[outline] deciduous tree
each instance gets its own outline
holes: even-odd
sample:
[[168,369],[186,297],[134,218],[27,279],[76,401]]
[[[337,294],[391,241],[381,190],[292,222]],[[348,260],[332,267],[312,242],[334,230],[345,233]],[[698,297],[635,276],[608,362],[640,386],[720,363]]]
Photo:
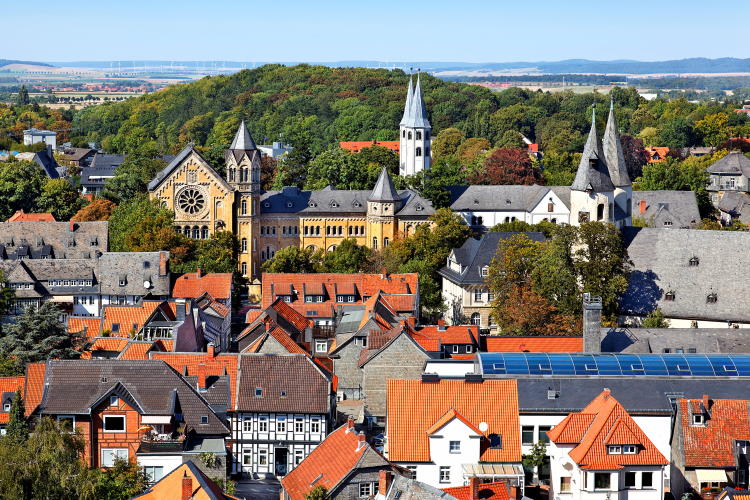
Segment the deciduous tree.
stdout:
[[117,205],[110,201],[102,198],[95,198],[92,202],[82,208],[72,216],[70,220],[79,222],[96,221],[107,221],[110,217],[117,206]]
[[468,180],[473,184],[506,185],[520,185],[543,184],[544,180],[540,170],[534,167],[526,151],[518,148],[502,148],[497,150],[485,159],[482,169],[475,172]]
[[83,198],[79,195],[78,191],[67,179],[48,179],[45,184],[41,196],[37,201],[37,210],[41,212],[51,212],[57,221],[67,221],[81,209],[86,203]]

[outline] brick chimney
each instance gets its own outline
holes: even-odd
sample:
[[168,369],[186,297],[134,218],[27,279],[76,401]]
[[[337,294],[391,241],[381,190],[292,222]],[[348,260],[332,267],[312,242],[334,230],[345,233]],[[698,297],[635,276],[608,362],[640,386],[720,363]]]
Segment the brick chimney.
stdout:
[[705,394],[702,397],[702,403],[705,410],[708,411],[709,409],[709,396]]
[[198,388],[205,390],[206,388],[206,367],[205,363],[199,363],[196,368],[196,372]]
[[208,356],[212,358],[215,357],[216,353],[215,350],[215,346],[213,342],[212,342],[207,345],[207,352]]
[[391,471],[387,470],[380,470],[379,474],[378,493],[384,496],[386,496],[392,480],[392,475]]
[[196,273],[198,278],[202,277],[202,271],[200,267],[199,266],[196,270]]
[[346,432],[351,432],[354,428],[354,421],[352,418],[348,418],[347,423],[347,427]]
[[358,442],[357,446],[356,451],[358,451],[363,448],[366,444],[366,437],[364,432],[360,432],[357,437],[358,437]]
[[69,224],[69,231],[71,232],[75,232],[76,228],[75,222],[74,221],[70,221]]
[[437,323],[437,330],[440,331],[445,331],[446,329],[446,325],[444,320],[438,320]]
[[162,250],[159,254],[159,276],[166,276],[168,272],[167,267],[168,269],[168,252]]
[[469,478],[469,500],[479,500],[479,478],[474,476]]
[[646,200],[640,200],[639,205],[639,212],[641,215],[645,213],[647,208],[647,204]]
[[192,480],[187,474],[186,470],[182,479],[182,487],[181,500],[190,500],[192,496],[193,489],[192,484]]

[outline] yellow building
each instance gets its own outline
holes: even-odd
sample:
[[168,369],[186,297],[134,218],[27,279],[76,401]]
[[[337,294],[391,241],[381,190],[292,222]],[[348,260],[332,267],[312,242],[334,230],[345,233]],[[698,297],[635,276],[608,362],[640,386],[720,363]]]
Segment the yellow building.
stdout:
[[434,211],[430,202],[411,190],[396,191],[387,170],[383,170],[373,190],[336,190],[329,188],[315,191],[301,190],[295,187],[287,187],[279,191],[260,191],[260,153],[243,121],[232,144],[225,154],[226,178],[221,177],[190,144],[149,183],[150,196],[175,213],[175,229],[192,238],[203,239],[220,230],[231,230],[240,241],[239,271],[255,285],[260,283],[261,263],[273,257],[279,249],[293,245],[305,248],[332,250],[345,239],[352,238],[359,244],[375,249],[383,248],[400,236],[411,234],[416,226],[425,222]]

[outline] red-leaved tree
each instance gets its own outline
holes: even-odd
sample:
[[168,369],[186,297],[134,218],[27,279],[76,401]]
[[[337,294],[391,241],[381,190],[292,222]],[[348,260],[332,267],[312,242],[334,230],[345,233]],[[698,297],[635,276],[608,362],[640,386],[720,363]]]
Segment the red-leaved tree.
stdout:
[[499,148],[484,160],[483,166],[471,175],[468,180],[472,184],[495,185],[521,185],[544,184],[541,171],[534,167],[525,149],[519,148]]

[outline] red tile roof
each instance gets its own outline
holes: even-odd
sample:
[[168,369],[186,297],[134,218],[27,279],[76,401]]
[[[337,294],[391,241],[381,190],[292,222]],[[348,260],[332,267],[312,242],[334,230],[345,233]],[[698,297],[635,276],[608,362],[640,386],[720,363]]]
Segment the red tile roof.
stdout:
[[[112,336],[128,337],[132,329],[137,333],[153,313],[163,302],[157,301],[144,300],[141,305],[133,306],[108,305],[103,307],[103,314],[102,331],[109,330]],[[167,303],[163,309],[170,312],[174,318],[174,303]],[[113,331],[113,325],[119,325],[117,332]]]
[[400,141],[381,141],[373,140],[371,141],[345,141],[339,142],[340,148],[356,153],[366,148],[374,146],[380,146],[391,150],[397,154],[400,150]]
[[498,337],[490,336],[486,338],[486,352],[545,352],[549,353],[556,352],[564,353],[583,352],[583,337]]
[[172,296],[176,298],[200,298],[204,293],[208,293],[214,298],[218,300],[226,300],[231,298],[232,284],[232,273],[211,273],[203,274],[199,272],[187,273],[176,279],[173,289]]
[[652,163],[664,161],[667,157],[669,153],[670,149],[669,147],[661,147],[649,146],[644,149],[648,156],[648,163]]
[[42,399],[44,391],[46,363],[31,363],[27,365],[26,374],[26,379],[24,392],[25,398],[25,408],[27,416],[34,412]]
[[[627,465],[665,465],[669,463],[624,408],[611,394],[609,390],[605,390],[580,412],[571,413],[548,433],[550,440],[557,444],[572,444],[576,445],[568,454],[574,462],[584,469],[615,470]],[[608,444],[629,444],[637,446],[637,454],[608,454]],[[613,442],[609,443],[610,438]]]
[[[361,441],[357,431],[345,424],[328,435],[303,461],[281,480],[282,487],[292,500],[305,500],[305,495],[316,486],[320,485],[324,487],[330,492],[350,473],[365,453],[376,453],[365,440]],[[384,458],[382,463],[387,463]]]
[[121,359],[131,360],[135,359],[144,360],[150,359],[148,353],[153,349],[160,349],[157,346],[159,342],[130,341],[121,351],[117,358]]
[[97,337],[90,339],[92,342],[87,352],[82,353],[81,357],[84,359],[90,359],[93,351],[107,351],[120,352],[127,346],[129,342],[128,338],[122,337]]
[[294,354],[304,354],[309,356],[309,353],[292,340],[288,333],[279,327],[275,327],[266,332],[262,335],[254,342],[246,348],[243,352],[250,353],[255,353],[259,352],[263,344],[267,341],[269,337],[273,337],[287,352]]
[[140,500],[171,500],[183,498],[183,486],[185,478],[190,479],[189,499],[194,500],[239,500],[239,498],[225,494],[220,487],[204,474],[193,461],[181,465],[165,476],[159,481],[152,485],[143,493],[132,498]]
[[[493,433],[502,436],[502,448],[489,448],[487,440],[483,440],[480,459],[484,462],[517,462],[521,461],[520,430],[518,406],[517,385],[515,380],[487,380],[482,383],[468,383],[462,380],[441,380],[435,383],[418,380],[400,380],[392,379],[387,381],[387,406],[389,459],[396,462],[427,462],[431,461],[427,431],[452,408],[478,429],[482,421],[488,425],[487,431],[481,433],[486,437]],[[492,402],[492,404],[478,404],[478,402]]]
[[702,400],[679,399],[678,404],[678,415],[682,429],[682,439],[685,465],[689,467],[736,467],[734,447],[734,440],[750,440],[750,423],[748,413],[750,402],[746,400],[708,399],[708,407],[709,417],[705,419],[705,426],[691,426],[691,414],[701,410]]
[[[23,397],[24,388],[26,384],[26,380],[24,376],[15,376],[11,377],[0,377],[0,393],[13,393],[21,389],[22,397]],[[7,423],[9,420],[10,413],[0,413],[0,423]]]
[[[488,499],[491,500],[509,500],[508,486],[508,482],[495,482],[491,483],[481,483],[478,487],[478,498],[482,500]],[[471,486],[459,486],[461,487],[443,488],[443,491],[459,500],[474,500],[471,495]]]
[[205,364],[205,374],[208,376],[222,376],[226,372],[230,379],[230,389],[231,401],[235,401],[238,364],[239,355],[236,353],[220,353],[213,356],[205,352],[187,353],[159,352],[151,351],[148,356],[151,359],[164,361],[181,374],[184,374],[187,368],[188,375],[194,375],[199,364]]
[[479,327],[474,325],[464,325],[460,326],[446,326],[443,331],[437,326],[426,326],[410,333],[415,340],[427,351],[436,351],[441,350],[441,344],[467,344],[478,345],[479,341]]
[[69,316],[67,322],[69,332],[74,333],[78,333],[85,330],[86,334],[86,337],[91,338],[97,337],[101,331],[101,325],[102,319],[98,317],[83,317]]
[[50,213],[26,213],[22,210],[17,210],[6,222],[14,222],[18,221],[31,222],[56,222],[54,216]]
[[482,435],[482,431],[478,429],[475,425],[454,409],[452,408],[425,431],[428,436],[436,433],[451,421],[457,419],[461,421],[476,433]]

